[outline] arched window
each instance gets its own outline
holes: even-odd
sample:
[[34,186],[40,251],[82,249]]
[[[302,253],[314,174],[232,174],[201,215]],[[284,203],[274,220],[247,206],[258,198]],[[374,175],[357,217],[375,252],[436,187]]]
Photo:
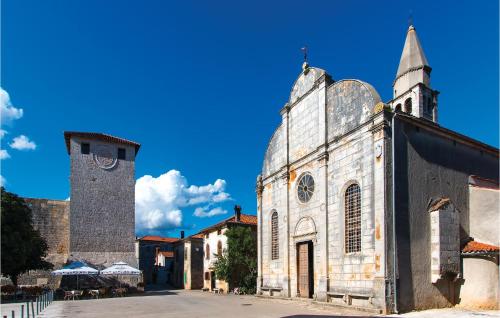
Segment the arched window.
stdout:
[[208,243],[207,242],[205,250],[206,254],[206,256],[205,254],[206,259],[210,259],[210,247]]
[[279,243],[278,222],[278,214],[275,210],[272,214],[271,219],[271,260],[275,260],[279,258]]
[[396,105],[395,110],[397,112],[401,112],[401,104],[400,103]]
[[217,254],[220,258],[222,255],[222,242],[220,241],[218,241],[217,246]]
[[407,99],[406,99],[404,104],[405,106],[405,112],[411,114],[412,112],[412,100],[413,99],[409,98]]
[[348,253],[357,252],[361,251],[361,199],[360,188],[358,184],[352,184],[346,189],[345,196],[345,252]]

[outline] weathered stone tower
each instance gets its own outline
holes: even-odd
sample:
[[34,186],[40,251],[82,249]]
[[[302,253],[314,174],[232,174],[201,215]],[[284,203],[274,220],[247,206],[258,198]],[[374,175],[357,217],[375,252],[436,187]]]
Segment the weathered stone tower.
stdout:
[[70,176],[71,191],[70,204],[70,238],[69,259],[83,260],[95,265],[103,265],[107,266],[117,261],[124,261],[133,266],[137,266],[134,251],[135,229],[135,157],[140,147],[138,143],[100,133],[66,132],[64,134],[71,167]]

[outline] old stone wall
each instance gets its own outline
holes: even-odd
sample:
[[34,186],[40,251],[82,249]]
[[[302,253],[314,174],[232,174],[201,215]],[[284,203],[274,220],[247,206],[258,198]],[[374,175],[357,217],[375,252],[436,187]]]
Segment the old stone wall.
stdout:
[[[66,263],[69,255],[69,201],[42,199],[24,198],[26,202],[31,209],[32,213],[33,227],[39,231],[41,235],[46,241],[48,245],[46,260],[54,265],[55,269],[59,268]],[[19,284],[24,285],[40,285],[49,284],[54,285],[58,283],[59,279],[51,276],[49,271],[31,271],[22,275],[19,279]]]
[[[124,261],[137,268],[134,252],[135,230],[135,181],[134,172],[135,148],[132,146],[77,137],[73,137],[70,144],[71,156],[71,189],[70,256],[74,259],[84,260],[95,265],[108,266],[117,261]],[[90,143],[90,154],[82,154],[80,148],[82,142]],[[126,159],[117,159],[118,148],[124,148],[126,152]]]
[[397,116],[394,125],[395,161],[395,199],[398,275],[398,306],[400,311],[405,311],[452,306],[460,301],[460,290],[462,281],[439,280],[436,284],[431,283],[431,241],[430,216],[428,212],[430,198],[445,197],[449,198],[459,212],[460,218],[460,239],[466,239],[470,234],[469,221],[469,190],[468,179],[470,174],[494,180],[498,180],[498,153],[490,148],[456,138],[451,134],[444,134],[423,122],[407,119],[403,116]]

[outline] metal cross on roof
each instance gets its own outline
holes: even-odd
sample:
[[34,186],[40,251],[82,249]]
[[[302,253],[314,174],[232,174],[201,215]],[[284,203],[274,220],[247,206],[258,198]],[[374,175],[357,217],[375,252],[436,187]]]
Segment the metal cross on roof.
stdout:
[[307,62],[307,58],[308,50],[307,46],[305,46],[301,48],[302,53],[303,51],[304,57],[304,62],[308,63]]

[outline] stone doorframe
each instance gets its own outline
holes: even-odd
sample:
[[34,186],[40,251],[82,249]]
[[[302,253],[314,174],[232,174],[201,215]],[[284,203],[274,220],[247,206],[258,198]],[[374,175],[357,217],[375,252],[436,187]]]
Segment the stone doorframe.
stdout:
[[[308,242],[312,242],[313,255],[315,255],[315,251],[317,244],[317,232],[315,223],[312,217],[308,216],[303,216],[305,217],[300,218],[295,227],[294,232],[292,237],[294,249],[293,250],[294,256],[294,260],[290,262],[297,266],[298,257],[296,248],[298,244]],[[299,294],[298,293],[298,284],[291,284],[295,290],[295,295]],[[314,280],[314,272],[313,275],[312,281],[315,291],[317,287]],[[298,268],[296,268],[295,280],[298,280]],[[315,267],[314,258],[312,261]]]

